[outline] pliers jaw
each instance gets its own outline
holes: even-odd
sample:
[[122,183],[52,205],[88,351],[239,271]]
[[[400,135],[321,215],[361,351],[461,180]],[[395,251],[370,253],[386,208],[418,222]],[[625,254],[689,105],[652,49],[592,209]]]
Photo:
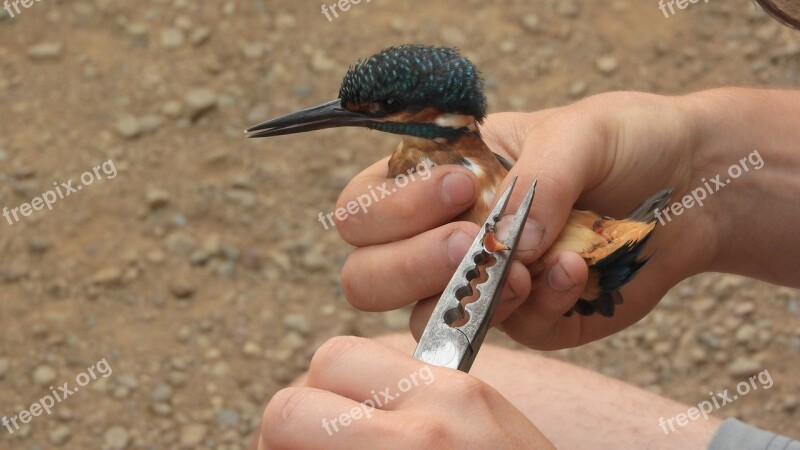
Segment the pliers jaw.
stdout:
[[[487,242],[495,242],[496,227],[502,216],[517,180],[516,176],[496,203],[441,296],[422,335],[414,354],[416,358],[433,365],[452,368],[468,372],[487,333],[511,266],[512,261],[534,197],[536,185],[535,181],[515,214],[509,227],[503,231],[506,238],[502,243],[490,246]],[[464,305],[462,301],[466,299],[473,300],[475,288],[478,292],[477,300]]]

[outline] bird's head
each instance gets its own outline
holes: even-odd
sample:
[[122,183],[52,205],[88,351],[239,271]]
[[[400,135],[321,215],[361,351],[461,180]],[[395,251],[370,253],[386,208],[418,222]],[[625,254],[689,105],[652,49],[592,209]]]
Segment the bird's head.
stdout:
[[343,126],[356,126],[420,138],[452,140],[465,133],[476,132],[476,123],[480,123],[486,115],[486,104],[481,76],[476,67],[455,49],[415,45],[404,45],[385,49],[365,60],[358,62],[348,70],[342,82],[338,99],[256,125],[246,130],[248,137],[268,137]]

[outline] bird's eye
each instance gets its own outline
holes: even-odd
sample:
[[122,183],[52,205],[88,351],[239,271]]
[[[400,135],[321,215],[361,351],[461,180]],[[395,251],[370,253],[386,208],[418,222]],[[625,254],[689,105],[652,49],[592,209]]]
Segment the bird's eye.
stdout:
[[402,105],[400,101],[395,98],[389,98],[382,101],[381,106],[384,112],[389,113],[393,113],[398,111],[402,109]]

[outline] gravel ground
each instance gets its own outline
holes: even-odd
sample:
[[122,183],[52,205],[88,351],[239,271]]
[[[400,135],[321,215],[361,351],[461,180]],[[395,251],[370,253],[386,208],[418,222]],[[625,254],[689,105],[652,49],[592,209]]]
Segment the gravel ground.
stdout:
[[[328,337],[343,334],[371,335],[406,329],[408,310],[375,315],[354,311],[342,296],[337,273],[350,248],[317,221],[318,212],[330,212],[341,189],[354,174],[392,150],[398,138],[349,128],[259,142],[243,139],[242,129],[257,121],[333,98],[347,65],[388,45],[415,42],[458,46],[485,71],[491,111],[539,109],[610,90],[630,89],[669,94],[727,85],[798,87],[800,80],[800,34],[781,27],[744,0],[700,2],[666,19],[654,1],[518,1],[362,2],[329,21],[320,12],[321,2],[145,0],[42,1],[0,22],[0,206],[15,207],[70,179],[75,192],[12,225],[0,221],[0,413],[11,417],[65,382],[87,384],[12,434],[0,427],[0,449],[90,448],[121,449],[200,448],[241,449],[256,426],[266,399],[305,369],[316,347]],[[622,333],[581,348],[558,352],[554,355],[690,404],[706,400],[710,390],[732,389],[751,374],[767,369],[774,383],[720,409],[720,416],[733,416],[800,439],[800,292],[728,275],[704,274],[678,285],[647,318]],[[512,345],[502,335],[491,335],[491,341]]]

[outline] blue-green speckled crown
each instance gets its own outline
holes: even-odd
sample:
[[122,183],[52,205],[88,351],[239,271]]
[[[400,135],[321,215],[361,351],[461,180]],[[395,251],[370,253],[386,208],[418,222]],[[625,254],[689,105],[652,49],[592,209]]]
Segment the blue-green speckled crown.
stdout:
[[359,61],[349,69],[343,80],[339,94],[344,106],[374,103],[380,104],[390,99],[396,100],[405,111],[427,107],[434,107],[446,113],[465,114],[474,116],[480,122],[486,115],[486,102],[483,90],[483,83],[478,70],[471,62],[459,54],[456,49],[425,46],[421,45],[402,45],[385,49],[363,61]]

